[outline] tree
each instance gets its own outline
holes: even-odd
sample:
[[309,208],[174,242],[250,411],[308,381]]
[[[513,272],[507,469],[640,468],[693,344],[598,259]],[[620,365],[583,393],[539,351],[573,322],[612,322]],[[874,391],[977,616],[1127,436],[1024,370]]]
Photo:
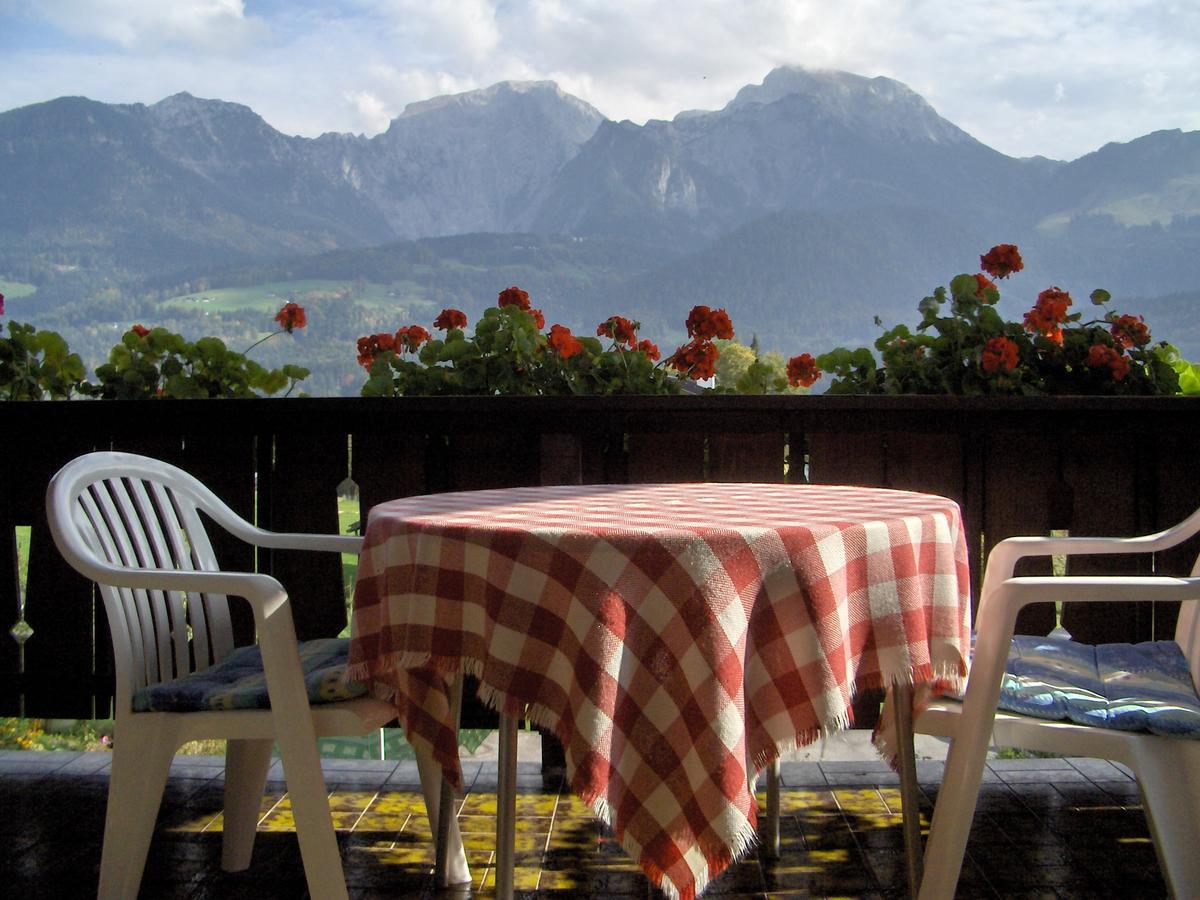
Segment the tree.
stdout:
[[716,342],[721,354],[716,363],[716,380],[718,386],[723,387],[733,388],[746,373],[756,358],[755,350],[742,344],[735,340],[720,340]]
[[781,353],[774,351],[759,354],[756,334],[749,348],[734,340],[716,342],[720,351],[716,366],[716,382],[718,388],[741,393],[807,393],[809,389],[789,387],[787,381],[787,362]]

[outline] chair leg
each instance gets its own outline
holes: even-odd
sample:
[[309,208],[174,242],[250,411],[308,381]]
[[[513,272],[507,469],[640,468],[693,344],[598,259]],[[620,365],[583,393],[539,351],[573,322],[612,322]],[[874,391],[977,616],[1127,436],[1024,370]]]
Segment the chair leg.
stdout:
[[947,756],[943,780],[935,806],[924,854],[919,897],[923,900],[936,900],[954,897],[969,833],[974,816],[988,747],[989,732],[980,727],[968,728],[965,721],[960,723],[959,734],[952,740]]
[[919,791],[916,770],[912,713],[913,687],[908,683],[901,683],[894,686],[892,699],[895,713],[897,760],[899,770],[907,877],[911,897],[918,897],[922,878],[921,836],[920,832]]
[[223,827],[222,869],[229,872],[243,871],[249,866],[270,762],[273,743],[271,739],[257,740],[228,740],[226,754]]
[[137,896],[171,761],[179,743],[176,730],[154,714],[145,714],[151,721],[130,726],[127,719],[118,724],[115,736],[97,897],[101,900],[124,900]]
[[1172,896],[1177,897],[1196,897],[1200,892],[1200,756],[1191,741],[1162,739],[1149,752],[1139,753],[1135,750],[1135,770],[1144,799],[1146,812],[1159,861]]
[[[444,778],[439,766],[433,759],[431,749],[417,748],[415,753],[432,834],[435,840],[435,886],[439,888],[468,883],[472,881],[466,858],[454,804],[455,799],[452,786]],[[450,684],[450,717],[455,735],[459,735],[464,675],[460,669],[454,676]]]
[[443,789],[449,789],[449,783],[445,781],[440,768],[427,751],[414,749],[431,831],[438,843],[436,850],[439,862],[435,867],[438,888],[468,883],[472,880],[453,803],[453,797],[445,804],[447,819],[445,833],[440,827]]
[[[292,723],[279,726],[278,741],[309,893],[313,900],[346,900],[348,893],[329,806],[329,800],[321,768],[315,740],[291,733]],[[307,730],[311,735],[311,724]]]

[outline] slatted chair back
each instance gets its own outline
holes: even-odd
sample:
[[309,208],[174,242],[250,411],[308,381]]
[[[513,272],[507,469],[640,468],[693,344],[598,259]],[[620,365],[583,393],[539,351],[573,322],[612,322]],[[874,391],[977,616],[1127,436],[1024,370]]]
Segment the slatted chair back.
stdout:
[[139,457],[137,467],[131,466],[125,454],[112,453],[84,456],[64,469],[46,502],[58,507],[49,517],[58,545],[70,563],[97,583],[109,619],[114,651],[118,708],[128,710],[133,694],[145,687],[205,669],[224,658],[234,647],[228,600],[224,594],[205,594],[112,586],[105,578],[108,567],[209,572],[221,570],[201,514],[246,539],[247,524],[200,482],[173,466]]
[[[1181,602],[1174,638],[1179,645],[1188,661],[1193,683],[1200,692],[1200,599]],[[1186,540],[1200,532],[1200,509],[1178,526],[1180,533],[1180,540]],[[1198,554],[1190,571],[1191,576],[1200,576],[1200,554]]]

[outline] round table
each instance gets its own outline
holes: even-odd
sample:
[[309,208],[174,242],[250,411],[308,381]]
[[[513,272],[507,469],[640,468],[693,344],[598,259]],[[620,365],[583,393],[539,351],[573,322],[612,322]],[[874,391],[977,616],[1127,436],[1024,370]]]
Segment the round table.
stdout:
[[480,678],[480,696],[493,707],[552,729],[563,743],[572,788],[602,817],[655,884],[684,898],[693,896],[753,843],[756,817],[751,777],[784,751],[851,724],[852,697],[863,688],[964,676],[970,628],[967,552],[958,505],[944,497],[845,485],[705,484],[553,486],[439,494],[389,501],[371,509],[354,597],[350,674],[393,701],[415,747],[431,752],[452,784],[461,785],[450,686],[461,669]]

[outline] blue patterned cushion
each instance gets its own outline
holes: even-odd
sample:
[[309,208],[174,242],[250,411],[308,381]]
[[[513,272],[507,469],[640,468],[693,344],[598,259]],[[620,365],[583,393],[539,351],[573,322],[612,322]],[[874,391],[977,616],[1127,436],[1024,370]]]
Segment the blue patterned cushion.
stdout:
[[[133,712],[162,711],[185,712],[240,709],[265,709],[270,707],[260,650],[256,644],[236,649],[221,662],[207,669],[170,682],[150,686],[136,693],[132,700]],[[350,699],[367,693],[364,684],[343,681],[348,655],[348,640],[335,638],[309,641],[298,644],[310,704],[320,704]]]
[[998,705],[1001,709],[1046,719],[1066,720],[1085,725],[1184,737],[1200,737],[1200,703],[1190,675],[1186,658],[1175,641],[1158,641],[1135,644],[1084,645],[1062,637],[1014,636]]

